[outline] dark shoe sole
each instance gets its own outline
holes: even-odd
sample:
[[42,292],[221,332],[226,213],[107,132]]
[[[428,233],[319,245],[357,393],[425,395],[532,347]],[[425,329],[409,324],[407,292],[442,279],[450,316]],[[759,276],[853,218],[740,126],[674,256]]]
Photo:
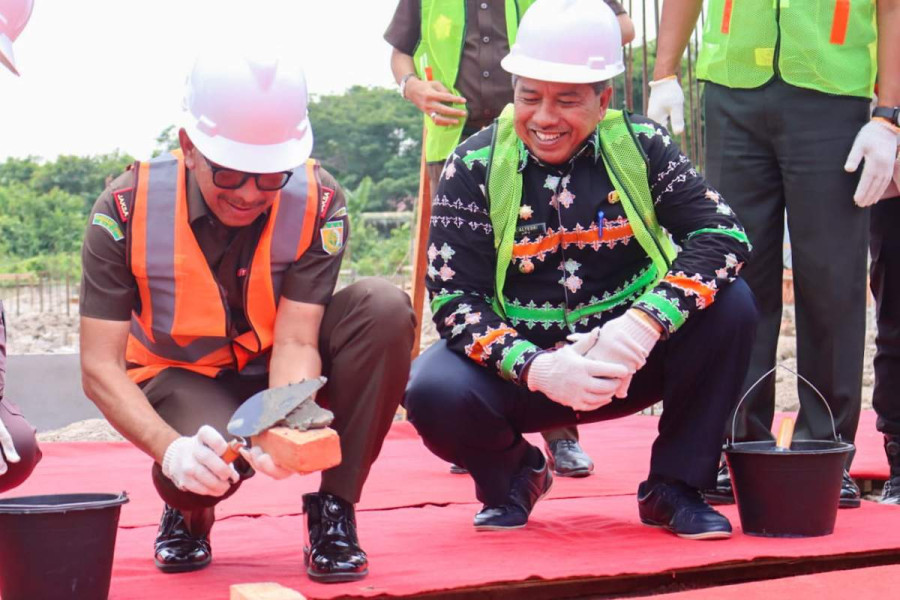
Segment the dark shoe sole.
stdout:
[[155,565],[162,573],[182,573],[200,570],[208,566],[211,562],[211,557],[202,563],[192,563],[169,565],[171,564],[162,563],[155,559],[154,560]]
[[594,468],[565,471],[559,471],[554,468],[553,472],[555,476],[563,477],[576,478],[581,478],[586,477],[592,474]]
[[711,492],[703,492],[703,496],[709,505],[731,505],[736,503],[733,495],[717,494],[719,493]]
[[860,498],[841,498],[839,501],[839,508],[858,508],[861,506],[861,502]]
[[[502,531],[519,529],[524,528],[527,523],[527,519],[526,522],[520,525],[508,526],[480,525],[474,525],[475,531]],[[550,485],[544,493],[535,500],[535,505],[549,493],[553,486],[553,482],[552,479]]]
[[451,464],[449,471],[451,474],[460,475],[468,474],[469,472],[468,470],[455,464]]
[[365,578],[368,574],[368,569],[361,572],[347,573],[336,573],[320,574],[307,568],[307,576],[313,581],[319,583],[336,583],[357,581]]
[[681,538],[693,540],[708,540],[727,539],[732,536],[732,532],[724,531],[715,531],[692,534],[679,533],[672,530],[669,526],[641,518],[641,522],[646,526],[663,529]]

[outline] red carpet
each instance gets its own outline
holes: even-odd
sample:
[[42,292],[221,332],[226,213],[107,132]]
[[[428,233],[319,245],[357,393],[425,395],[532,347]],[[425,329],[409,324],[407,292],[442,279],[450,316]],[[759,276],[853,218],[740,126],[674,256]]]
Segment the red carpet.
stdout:
[[846,570],[732,585],[674,593],[663,596],[651,596],[659,600],[722,600],[730,598],[739,598],[743,600],[769,600],[780,598],[828,600],[846,600],[861,593],[870,598],[894,598],[897,593],[897,586],[900,581],[900,566],[891,565],[850,570]]
[[[150,460],[127,444],[82,443],[44,444],[44,459],[29,482],[4,496],[77,492],[128,492],[132,501],[124,506],[117,545],[111,599],[189,598],[196,600],[227,598],[231,583],[274,581],[300,590],[310,598],[402,596],[510,582],[642,576],[713,565],[744,564],[759,559],[813,557],[900,550],[900,510],[865,502],[862,509],[840,511],[835,535],[801,540],[753,538],[740,533],[736,507],[723,508],[737,530],[732,540],[716,542],[688,542],[639,524],[634,496],[637,484],[644,478],[658,419],[642,415],[581,427],[582,442],[597,463],[597,474],[582,480],[558,478],[550,497],[537,506],[529,524],[524,530],[500,533],[475,533],[470,522],[477,509],[469,477],[449,475],[446,464],[429,454],[408,423],[396,423],[372,472],[358,512],[361,539],[370,556],[371,576],[360,583],[327,586],[310,583],[302,569],[300,495],[317,487],[317,476],[277,482],[259,475],[218,508],[219,521],[213,531],[214,564],[200,573],[165,576],[153,568],[151,550],[161,506],[149,478]],[[863,415],[856,463],[874,471],[884,462],[879,436],[864,431],[874,427],[872,415]]]

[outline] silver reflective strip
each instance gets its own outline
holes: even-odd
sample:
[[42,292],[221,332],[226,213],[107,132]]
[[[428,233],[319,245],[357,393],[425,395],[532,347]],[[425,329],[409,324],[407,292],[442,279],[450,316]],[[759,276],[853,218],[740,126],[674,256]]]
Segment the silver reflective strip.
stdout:
[[296,168],[294,174],[286,187],[282,190],[278,213],[273,228],[270,257],[273,289],[276,306],[280,297],[284,273],[295,260],[297,249],[303,229],[308,199],[308,181],[306,163]]

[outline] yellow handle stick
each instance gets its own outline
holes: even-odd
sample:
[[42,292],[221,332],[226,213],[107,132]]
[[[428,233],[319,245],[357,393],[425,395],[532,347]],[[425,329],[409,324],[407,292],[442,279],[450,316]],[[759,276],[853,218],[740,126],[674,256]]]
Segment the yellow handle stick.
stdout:
[[794,429],[794,422],[792,418],[788,417],[784,417],[781,421],[776,443],[777,450],[784,451],[790,450]]

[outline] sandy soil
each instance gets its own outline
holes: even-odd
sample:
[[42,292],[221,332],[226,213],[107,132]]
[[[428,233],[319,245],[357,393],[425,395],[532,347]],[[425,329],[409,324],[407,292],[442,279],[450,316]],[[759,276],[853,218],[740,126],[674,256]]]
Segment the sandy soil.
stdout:
[[[13,354],[40,353],[68,353],[77,351],[78,335],[78,323],[77,308],[77,296],[70,296],[70,315],[65,315],[65,294],[60,294],[55,303],[45,302],[45,312],[39,312],[37,302],[32,305],[24,294],[20,297],[19,314],[15,314],[15,302],[8,295],[4,301],[6,305],[8,328],[8,353]],[[121,436],[102,419],[92,419],[69,425],[64,428],[39,434],[39,439],[47,441],[104,440],[122,440]],[[793,306],[786,304],[782,324],[782,332],[778,350],[778,360],[790,369],[796,370],[795,330]],[[795,411],[799,408],[796,378],[785,370],[777,370],[776,375],[776,405],[778,410]],[[870,306],[867,328],[865,366],[863,378],[863,408],[871,408],[872,387],[874,382],[872,363],[874,352],[874,313]],[[426,348],[438,338],[426,303],[421,342],[422,349]]]

